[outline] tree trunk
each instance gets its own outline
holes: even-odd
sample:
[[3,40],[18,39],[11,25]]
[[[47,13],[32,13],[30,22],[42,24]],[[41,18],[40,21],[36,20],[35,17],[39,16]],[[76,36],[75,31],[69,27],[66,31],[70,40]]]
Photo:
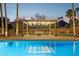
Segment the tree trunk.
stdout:
[[77,35],[76,34],[75,29],[75,24],[74,13],[74,4],[72,2],[72,14],[73,26],[73,36]]
[[16,35],[18,35],[18,20],[19,22],[18,15],[18,3],[15,5],[17,5],[16,14]]
[[0,14],[1,18],[2,30],[2,35],[4,35],[4,23],[3,19],[2,8],[2,4],[0,2]]
[[8,24],[7,15],[6,4],[7,3],[4,3],[4,7],[5,15],[5,36],[8,36]]

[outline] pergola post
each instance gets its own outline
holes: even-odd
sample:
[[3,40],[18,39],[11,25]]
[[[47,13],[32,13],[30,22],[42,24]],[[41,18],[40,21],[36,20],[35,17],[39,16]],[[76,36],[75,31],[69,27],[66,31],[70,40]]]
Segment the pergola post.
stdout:
[[51,21],[49,24],[49,35],[51,35]]
[[55,37],[57,32],[56,25],[56,20],[55,22],[55,27],[54,25],[55,31],[54,30],[54,35]]
[[28,22],[27,24],[27,36],[28,34]]
[[74,13],[74,4],[72,2],[72,14],[73,26],[73,36],[77,35],[76,34],[75,29],[75,24]]
[[26,30],[27,30],[26,33],[28,36],[28,23],[24,21],[23,22],[23,30],[24,28],[24,24],[26,24],[27,25]]
[[19,23],[18,14],[18,3],[15,5],[17,5],[16,16],[16,35],[18,35],[18,27],[19,29],[18,21]]
[[5,15],[5,35],[7,38],[8,34],[8,23],[7,14],[6,3],[4,3],[4,7]]
[[22,28],[22,36],[24,36],[24,19],[22,22],[23,27]]
[[3,19],[2,8],[2,4],[0,2],[0,14],[1,18],[2,30],[2,35],[4,35],[4,23]]

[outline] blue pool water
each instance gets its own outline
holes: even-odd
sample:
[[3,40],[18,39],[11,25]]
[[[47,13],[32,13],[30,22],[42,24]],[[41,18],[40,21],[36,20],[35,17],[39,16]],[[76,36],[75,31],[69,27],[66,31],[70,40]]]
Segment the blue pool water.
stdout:
[[0,41],[0,56],[79,56],[79,41],[57,41],[53,40],[55,41],[51,40],[49,40],[43,41],[45,40],[40,40],[36,41],[35,39],[35,41],[31,40],[23,40],[25,41],[21,40],[20,41],[12,40],[14,41],[10,40],[11,41],[6,40],[4,41]]

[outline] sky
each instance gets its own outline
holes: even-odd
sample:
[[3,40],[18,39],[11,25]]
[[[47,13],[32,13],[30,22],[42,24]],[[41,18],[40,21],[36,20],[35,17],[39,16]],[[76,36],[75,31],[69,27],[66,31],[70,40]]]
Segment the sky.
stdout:
[[[32,17],[36,16],[34,15],[37,14],[37,13],[42,15],[42,14],[50,18],[55,17],[65,16],[66,14],[66,12],[67,10],[72,8],[72,4],[70,3],[19,3],[19,17]],[[7,3],[7,15],[9,19],[10,17],[10,21],[14,21],[16,17],[16,3]],[[79,7],[79,4],[74,4],[75,9],[77,7]],[[4,4],[2,4],[3,10],[3,16],[4,14]]]

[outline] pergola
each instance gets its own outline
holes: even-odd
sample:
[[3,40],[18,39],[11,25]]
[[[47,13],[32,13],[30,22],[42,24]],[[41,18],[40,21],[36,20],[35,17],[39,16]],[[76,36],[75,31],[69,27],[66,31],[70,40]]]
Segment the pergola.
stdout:
[[[29,26],[33,25],[37,25],[35,24],[41,25],[39,24],[43,25],[46,25],[47,26],[48,24],[49,28],[48,27],[49,31],[49,35],[51,35],[51,24],[54,24],[55,25],[54,28],[56,30],[56,24],[57,20],[45,20],[39,19],[41,20],[25,20],[24,19],[23,24],[26,24],[27,26],[27,35],[28,33],[28,25],[31,25]],[[24,26],[23,25],[23,27],[24,27]],[[55,31],[55,32],[56,32],[57,31]]]

